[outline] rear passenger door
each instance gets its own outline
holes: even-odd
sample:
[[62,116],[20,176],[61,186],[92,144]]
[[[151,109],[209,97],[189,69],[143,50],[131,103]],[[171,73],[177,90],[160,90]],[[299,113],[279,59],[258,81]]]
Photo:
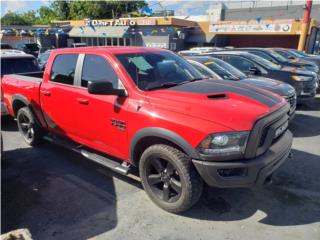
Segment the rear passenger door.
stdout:
[[91,54],[81,55],[82,63],[83,61],[81,75],[77,84],[79,87],[76,109],[76,118],[78,119],[77,134],[82,137],[82,142],[91,147],[117,157],[124,158],[127,144],[127,116],[128,98],[111,95],[101,95],[89,94],[87,87],[89,81],[96,82],[101,82],[108,81],[112,83],[114,88],[125,89],[119,77],[106,57],[102,55]]
[[74,85],[76,69],[78,58],[78,54],[63,54],[61,55],[57,55],[53,63],[49,81],[42,83],[40,91],[40,100],[42,109],[50,131],[60,134],[68,136],[72,138],[76,138],[77,130],[76,108],[77,104],[76,100],[78,93],[78,88]]

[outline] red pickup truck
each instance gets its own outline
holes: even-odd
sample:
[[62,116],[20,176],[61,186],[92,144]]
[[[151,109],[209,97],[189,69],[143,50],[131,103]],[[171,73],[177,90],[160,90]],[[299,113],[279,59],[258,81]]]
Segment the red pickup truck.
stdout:
[[138,167],[143,186],[149,196],[157,205],[166,210],[175,213],[185,211],[198,201],[202,191],[203,182],[216,187],[250,187],[268,181],[273,173],[287,158],[290,152],[292,143],[292,134],[287,130],[289,106],[284,99],[272,93],[235,82],[206,79],[184,59],[169,51],[142,47],[86,47],[71,49],[61,49],[52,51],[44,73],[35,73],[15,75],[7,75],[2,78],[3,96],[11,115],[17,119],[18,127],[26,142],[33,146],[39,144],[44,138],[80,153],[84,156],[123,174],[127,174],[132,167]]

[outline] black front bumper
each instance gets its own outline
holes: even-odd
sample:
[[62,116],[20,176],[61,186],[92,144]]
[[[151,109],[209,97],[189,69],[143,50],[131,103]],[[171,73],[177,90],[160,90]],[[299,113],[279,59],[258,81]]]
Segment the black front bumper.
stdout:
[[[263,154],[253,159],[245,160],[218,162],[196,160],[192,160],[198,172],[206,183],[211,186],[224,188],[243,187],[254,187],[252,186],[263,184],[268,177],[286,161],[290,153],[293,138],[291,133],[288,129],[286,133],[281,136],[277,142],[270,146],[270,148]],[[227,172],[228,176],[220,173]],[[231,170],[231,176],[229,172],[227,170]],[[233,172],[236,175],[232,175]]]

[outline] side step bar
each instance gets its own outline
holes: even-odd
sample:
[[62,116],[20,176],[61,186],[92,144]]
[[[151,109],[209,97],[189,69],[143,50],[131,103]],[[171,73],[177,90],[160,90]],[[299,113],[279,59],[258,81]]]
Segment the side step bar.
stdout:
[[114,171],[123,175],[127,175],[130,169],[130,164],[124,161],[121,163],[115,160],[110,159],[104,156],[97,153],[91,152],[88,150],[84,149],[82,145],[78,145],[74,142],[57,137],[45,136],[44,139],[49,141],[60,146],[78,153],[90,160],[109,168],[110,169]]

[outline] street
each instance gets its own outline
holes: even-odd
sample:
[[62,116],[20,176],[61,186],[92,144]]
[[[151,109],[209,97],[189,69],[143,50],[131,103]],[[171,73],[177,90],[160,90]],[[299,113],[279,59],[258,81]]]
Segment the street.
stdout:
[[28,228],[34,239],[111,239],[115,240],[132,239],[157,239],[161,240],[198,239],[297,239],[320,240],[320,94],[312,106],[299,106],[295,118],[289,128],[294,133],[293,156],[281,168],[274,178],[272,185],[254,189],[217,189],[206,187],[203,195],[198,204],[184,214],[180,215],[171,214],[160,209],[149,200],[137,178],[133,178],[122,176],[88,160],[79,155],[47,142],[37,148],[32,148],[25,144],[17,129],[15,121],[9,118],[2,119],[2,130],[4,147],[1,176],[2,194],[2,208],[1,217],[3,233],[19,228]]

